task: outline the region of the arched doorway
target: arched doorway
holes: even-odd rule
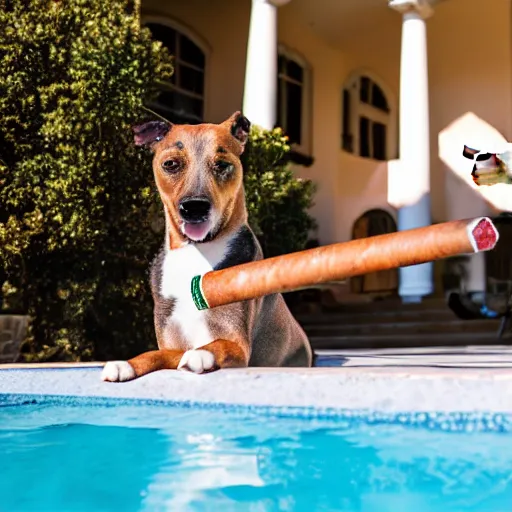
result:
[[[354,223],[352,231],[352,239],[359,239],[398,231],[396,223],[392,216],[384,210],[380,209],[373,209],[367,211],[358,218]],[[352,293],[374,293],[393,294],[397,292],[398,286],[398,269],[390,269],[351,278],[350,285]]]

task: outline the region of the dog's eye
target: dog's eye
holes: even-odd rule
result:
[[[234,167],[231,163],[224,161],[216,161],[214,165],[214,169],[216,173],[223,174],[227,174],[233,171]]]
[[[165,161],[161,165],[163,170],[169,173],[174,173],[180,170],[181,166],[181,164],[178,160],[170,159]]]

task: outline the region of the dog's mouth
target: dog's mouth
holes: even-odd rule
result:
[[[184,235],[190,240],[194,242],[204,242],[210,239],[210,233],[212,228],[212,224],[210,219],[204,221],[191,223],[192,222],[183,222],[181,229]]]
[[[211,233],[215,225],[214,218],[214,210],[210,198],[203,196],[187,196],[182,198],[177,206],[178,214],[180,218],[180,227],[181,231],[190,241],[198,243],[208,241],[211,237]]]

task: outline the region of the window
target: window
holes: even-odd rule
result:
[[[169,26],[156,22],[145,23],[152,33],[154,39],[161,41],[173,57],[174,72],[169,83],[161,83],[161,91],[156,100],[151,103],[150,107],[165,118],[175,123],[196,124],[202,122],[204,117],[205,74],[206,58],[205,54],[199,46],[182,32]]]
[[[281,47],[278,56],[278,87],[277,110],[277,125],[281,127],[287,135],[292,147],[306,154],[310,153],[310,123],[309,68],[300,57]]]
[[[341,146],[346,151],[362,157],[382,161],[391,159],[393,151],[392,140],[395,136],[392,112],[388,99],[382,88],[376,81],[365,74],[355,76],[349,80],[343,90],[342,97],[342,135]]]

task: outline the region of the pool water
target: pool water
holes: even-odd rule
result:
[[[455,511],[510,512],[512,504],[512,434],[493,425],[494,431],[482,431],[482,421],[457,425],[457,418],[450,420],[455,432],[446,432],[439,428],[413,427],[403,414],[398,421],[371,421],[364,416],[317,417],[281,416],[253,409],[205,408],[130,402],[74,402],[46,401],[17,405],[4,398],[0,403],[0,511],[11,512],[34,511],[116,511],[323,511],[406,512]]]

